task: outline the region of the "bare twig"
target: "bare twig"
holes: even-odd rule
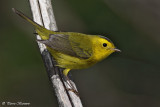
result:
[[[60,71],[61,69],[57,68],[59,67],[54,66],[54,62],[52,57],[48,51],[47,52],[46,46],[40,43],[38,43],[41,54],[44,61],[44,63],[50,79],[53,85],[54,90],[58,100],[59,104],[60,107],[82,107],[82,104],[80,98],[71,91],[65,90],[70,87],[67,84],[65,79],[62,78]],[[50,30],[56,31],[58,30],[56,25],[56,21],[55,20],[51,3],[51,0],[29,0],[33,16],[34,21],[41,25],[42,25],[46,28]],[[37,39],[42,39],[38,36],[37,34]],[[74,87],[76,87],[73,81],[71,81],[74,85]]]

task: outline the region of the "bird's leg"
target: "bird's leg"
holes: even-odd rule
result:
[[[73,92],[78,96],[79,96],[79,94],[75,87],[74,86],[71,82],[68,76],[66,76],[67,82],[67,84],[72,88],[67,88],[68,91],[72,91]]]
[[[68,76],[67,75],[70,70],[71,69],[65,69],[63,72],[63,73],[65,76],[67,80],[67,82],[66,82],[69,86],[71,88],[67,88],[68,91],[72,91],[73,92],[78,96],[79,96],[79,94],[74,86],[71,82]]]

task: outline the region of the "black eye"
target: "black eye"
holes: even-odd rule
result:
[[[105,43],[103,43],[103,47],[106,47],[108,45]]]

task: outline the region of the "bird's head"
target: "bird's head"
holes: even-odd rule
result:
[[[111,53],[116,52],[120,52],[122,51],[118,49],[114,46],[113,42],[106,37],[102,36],[100,36],[96,39],[95,48],[95,54],[97,58],[101,60],[102,59],[103,59],[111,54]]]

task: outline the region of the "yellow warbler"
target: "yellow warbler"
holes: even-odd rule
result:
[[[108,56],[112,53],[116,51],[120,51],[119,49],[115,48],[114,44],[106,37],[98,35],[91,35],[73,32],[56,32],[49,30],[38,24],[26,16],[21,12],[13,8],[13,11],[20,16],[29,22],[34,26],[36,31],[38,34],[38,35],[43,39],[39,41],[47,46],[47,48],[56,61],[58,66],[62,68],[65,68],[63,72],[63,73],[66,77],[68,73],[71,69],[81,69],[89,67],[95,64]]]

